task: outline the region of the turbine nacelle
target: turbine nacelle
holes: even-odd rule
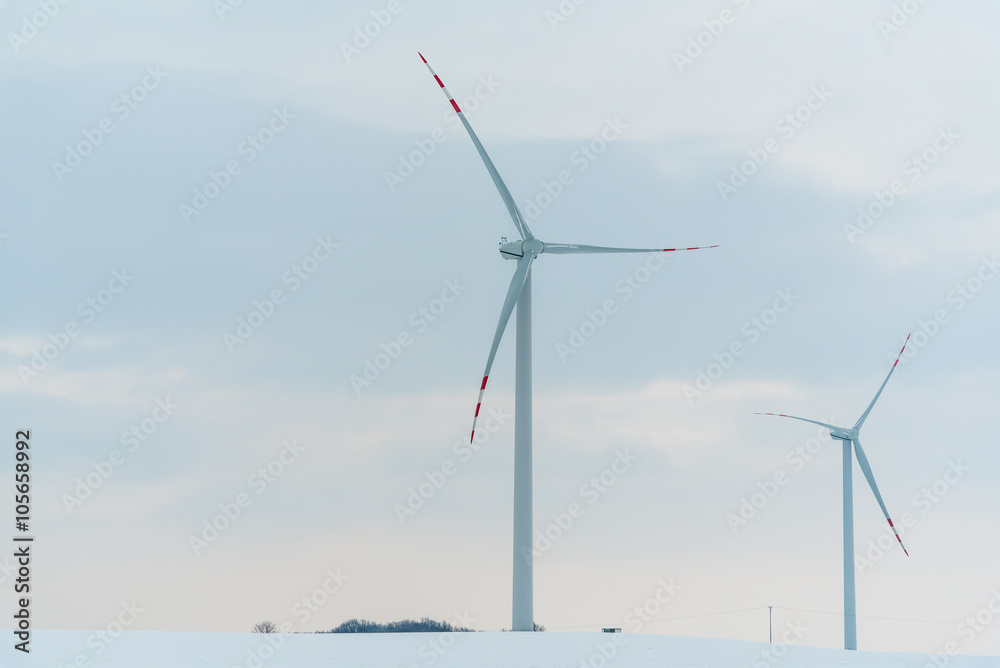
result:
[[[859,433],[858,429],[850,429],[837,427],[830,429],[830,434],[832,438],[844,441],[852,441],[858,438]]]
[[[531,255],[536,256],[544,252],[544,244],[537,239],[533,238],[528,240],[521,240],[513,242],[503,243],[500,247],[499,252],[504,259],[511,259],[518,260],[522,258],[526,255]]]

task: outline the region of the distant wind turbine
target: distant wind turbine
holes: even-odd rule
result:
[[[531,292],[531,265],[542,253],[567,255],[580,254],[672,252],[717,247],[659,248],[617,248],[557,243],[545,243],[534,237],[509,191],[466,117],[439,77],[423,56],[418,54],[442,90],[467,131],[502,198],[521,240],[500,245],[500,253],[503,258],[518,261],[504,302],[480,387],[470,440],[474,439],[475,429],[490,371],[504,331],[516,304],[515,434],[513,548],[513,602],[512,631],[533,631],[532,467]]]
[[[869,484],[882,511],[905,554],[909,555],[884,503],[876,483],[867,457],[859,439],[859,432],[894,371],[910,337],[909,334],[901,350],[888,374],[867,408],[852,428],[840,427],[804,418],[781,414],[765,413],[755,413],[759,415],[771,415],[809,422],[829,429],[831,437],[842,441],[843,449],[843,492],[844,600],[845,650],[857,650],[854,550],[852,470],[853,466],[852,445],[862,471]]]

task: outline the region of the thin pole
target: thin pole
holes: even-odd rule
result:
[[[853,457],[851,441],[843,440],[843,521],[844,537],[843,541],[844,551],[844,614],[845,636],[845,650],[857,650],[857,645],[855,582],[854,551],[853,510],[853,496],[852,479]]]
[[[768,606],[769,614],[769,643],[773,644],[772,621],[772,606]]]
[[[533,631],[533,552],[532,493],[532,439],[531,280],[530,270],[517,304],[516,329],[515,425],[514,464],[513,577],[512,631]]]

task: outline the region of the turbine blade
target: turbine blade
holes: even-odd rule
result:
[[[450,93],[441,79],[423,56],[418,52],[422,60],[448,99],[471,138],[496,186],[517,229],[523,240],[531,240],[533,236],[507,187],[500,176],[496,168],[463,112]]]
[[[717,245],[702,247],[674,248],[646,248],[642,249],[630,248],[619,248],[596,246],[569,244],[553,244],[545,243],[543,252],[555,254],[587,254],[610,253],[636,253],[659,252],[673,252],[715,248],[720,247]]]
[[[910,337],[909,333],[892,367],[870,404],[854,426],[855,429],[859,429],[863,424],[870,413],[875,404],[894,371]]]
[[[891,527],[904,553],[908,556],[908,552],[903,544],[900,536],[887,510],[874,479],[869,462],[858,438],[852,440],[855,452],[860,466],[890,527]]]
[[[525,284],[531,264],[536,256],[532,254],[527,254],[519,261],[506,296],[496,331],[489,354],[479,393],[470,440],[470,444],[474,439],[476,425],[481,408],[483,398],[491,368],[501,340],[512,313]]]
[[[843,429],[834,425],[833,425],[809,419],[793,416],[783,414],[765,413],[753,413],[757,415],[762,415],[775,416],[798,420],[807,422],[821,426],[830,429]]]

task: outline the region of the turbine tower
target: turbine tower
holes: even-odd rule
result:
[[[888,523],[907,557],[907,551],[885,505],[876,483],[867,457],[859,439],[859,432],[894,371],[910,337],[908,335],[891,369],[870,404],[852,428],[840,427],[804,418],[782,414],[764,413],[755,413],[799,420],[822,426],[830,430],[831,438],[842,441],[843,451],[843,513],[844,601],[844,642],[846,650],[857,650],[857,641],[854,556],[853,505],[852,471],[853,467],[852,445],[860,467]]]
[[[474,440],[476,423],[481,409],[483,397],[497,350],[516,304],[515,407],[513,558],[513,596],[512,631],[534,631],[533,604],[532,452],[531,309],[531,265],[540,254],[572,255],[581,254],[669,252],[713,248],[718,246],[679,248],[617,248],[557,243],[545,243],[534,237],[509,191],[463,112],[426,59],[418,54],[442,90],[467,131],[496,186],[521,240],[503,244],[500,248],[501,256],[517,263],[502,309],[480,387],[470,440]]]

